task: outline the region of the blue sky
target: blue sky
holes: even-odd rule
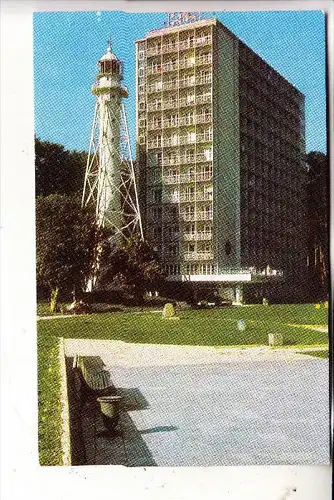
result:
[[[125,73],[124,83],[129,89],[129,97],[126,101],[126,108],[132,145],[134,149],[136,132],[135,115],[135,40],[144,37],[147,31],[163,26],[168,17],[166,13],[129,14],[115,11],[92,12],[59,12],[34,14],[35,128],[36,135],[41,139],[59,143],[69,149],[88,150],[95,99],[91,93],[91,85],[95,80],[97,60],[105,53],[108,37],[112,38],[113,50],[120,59],[124,61]],[[305,95],[306,109],[306,151],[316,150],[326,152],[326,97],[325,74],[325,19],[322,11],[298,11],[268,12],[223,12],[205,13],[205,17],[216,17],[249,46],[293,84]]]

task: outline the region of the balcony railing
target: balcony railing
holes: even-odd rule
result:
[[[204,221],[213,219],[213,215],[211,211],[210,212],[206,212],[188,213],[182,213],[181,216],[182,220],[186,221],[187,222],[192,222],[200,220],[204,220]]]
[[[212,193],[204,193],[198,192],[200,193],[193,194],[181,193],[179,199],[180,202],[195,202],[208,201],[212,201],[213,198]]]
[[[161,54],[161,46],[157,46],[159,47],[155,47],[149,48],[147,50],[147,57],[149,57],[159,55]]]
[[[183,88],[196,85],[210,84],[212,81],[212,75],[208,74],[210,75],[205,75],[200,77],[194,78],[180,79],[179,82],[179,88]]]
[[[212,133],[206,132],[197,134],[195,137],[189,136],[179,136],[167,137],[163,138],[162,143],[163,147],[174,147],[193,144],[200,143],[207,143],[212,141]],[[154,125],[154,128],[158,129],[161,128],[161,125],[159,126]],[[153,122],[156,124],[159,122]]]
[[[186,193],[182,193],[178,195],[174,194],[169,195],[165,195],[164,202],[169,203],[178,203],[195,202],[208,201],[212,201],[213,198],[212,193],[199,193],[201,192],[195,194]]]
[[[188,126],[196,124],[208,123],[212,123],[212,113],[205,113],[207,114],[192,115],[177,117],[171,119],[161,120],[163,121],[157,120],[148,122],[147,126],[148,130],[156,130],[179,127],[180,126]]]
[[[159,139],[155,139],[149,140],[147,144],[148,148],[161,148],[162,146],[162,140],[160,137]]]
[[[188,261],[205,260],[212,260],[213,258],[213,253],[211,252],[203,251],[199,251],[197,252],[188,252],[184,253],[184,260]]]
[[[184,241],[207,241],[212,239],[212,233],[210,232],[199,232],[195,233],[184,233],[183,236]]]
[[[182,164],[196,163],[211,162],[212,160],[212,155],[208,156],[210,155],[204,153],[200,153],[196,155],[194,155],[176,156],[164,158],[162,162],[163,167],[164,166],[172,166]]]
[[[180,98],[178,102],[178,106],[181,107],[187,106],[204,104],[211,103],[212,99],[211,95],[198,95],[200,96],[195,96],[194,99],[190,99],[186,97]]]
[[[177,79],[170,81],[163,82],[161,81],[156,82],[147,86],[147,92],[150,93],[159,92],[167,90],[190,87],[198,85],[211,84],[212,80],[212,74],[206,74],[208,75],[199,76],[195,78],[189,78],[177,80]]]
[[[170,175],[164,176],[163,180],[165,184],[171,185],[169,184],[189,183],[206,181],[210,181],[212,178],[212,172],[198,172],[197,174],[195,173],[190,173]]]
[[[163,109],[162,104],[161,102],[157,103],[148,103],[147,108],[148,111],[159,111]]]
[[[180,50],[184,50],[196,47],[204,46],[212,44],[212,38],[210,34],[205,36],[181,41],[170,44],[163,44],[162,46],[152,47],[147,49],[147,57],[151,57],[153,56],[160,55],[162,51],[164,54],[174,52]]]
[[[211,54],[202,56],[192,59],[184,59],[177,62],[168,62],[161,64],[156,64],[153,66],[147,67],[147,75],[154,75],[178,70],[179,69],[185,69],[194,67],[196,65],[206,65],[212,63],[212,58]]]
[[[200,96],[195,96],[191,99],[188,97],[183,97],[178,100],[154,102],[149,102],[147,108],[148,111],[157,111],[171,109],[175,109],[179,107],[187,107],[197,105],[205,104],[209,104],[213,101],[211,95],[198,95]]]

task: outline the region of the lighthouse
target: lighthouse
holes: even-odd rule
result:
[[[116,246],[120,246],[122,242],[136,233],[143,237],[142,227],[139,208],[134,166],[132,159],[131,147],[123,99],[128,97],[128,89],[122,84],[123,76],[123,64],[112,51],[111,41],[109,39],[106,53],[98,60],[98,73],[95,82],[92,87],[92,92],[96,99],[95,109],[91,134],[82,201],[83,207],[94,203],[98,225],[106,229],[111,243]]]

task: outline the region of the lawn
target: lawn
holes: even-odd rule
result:
[[[161,313],[155,313],[150,310],[143,311],[133,310],[118,312],[61,318],[44,319],[38,321],[38,380],[39,402],[39,448],[41,465],[58,465],[62,463],[61,436],[60,373],[59,371],[58,350],[59,337],[70,338],[105,339],[116,339],[128,342],[191,345],[227,346],[268,344],[268,332],[283,332],[286,346],[319,346],[328,344],[328,333],[313,330],[310,325],[326,327],[328,309],[315,309],[314,305],[275,305],[270,306],[254,305],[255,306],[226,308],[207,310],[188,310],[179,313],[180,321],[163,320]],[[328,351],[305,351],[305,353],[320,357],[328,357]],[[241,333],[237,326],[240,319],[245,321],[246,329]]]
[[[312,330],[309,325],[316,327],[327,325],[328,309],[317,309],[312,305],[302,305],[277,305],[267,306],[257,305],[245,307],[219,308],[210,310],[192,310],[180,312],[180,321],[171,321],[162,319],[161,314],[150,311],[137,312],[118,312],[80,316],[38,321],[38,330],[41,335],[69,338],[112,339],[122,340],[128,342],[191,345],[226,346],[237,345],[267,345],[269,332],[283,333],[285,345],[323,345],[328,343],[328,333]],[[238,329],[238,322],[241,318],[246,324],[246,328],[242,333]],[[294,325],[301,325],[297,329]]]
[[[61,388],[59,358],[59,340],[56,336],[46,335],[39,333],[37,338],[38,348],[38,417],[39,423],[38,427],[39,439],[39,457],[41,465],[62,465],[62,459],[61,436],[62,429],[61,418]]]
[[[329,351],[324,349],[325,350],[311,350],[313,351],[303,350],[299,352],[302,354],[324,359],[328,359],[329,357]]]

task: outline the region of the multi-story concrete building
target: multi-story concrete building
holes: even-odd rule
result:
[[[137,41],[137,157],[140,169],[141,196],[146,238],[155,246],[165,263],[170,279],[206,283],[218,284],[237,300],[241,299],[241,284],[272,280],[275,289],[284,287],[276,278],[284,276],[285,288],[291,289],[293,279],[302,273],[306,260],[303,224],[305,193],[304,144],[304,96],[216,19],[205,19],[174,27],[167,27],[148,33],[144,39]]]

